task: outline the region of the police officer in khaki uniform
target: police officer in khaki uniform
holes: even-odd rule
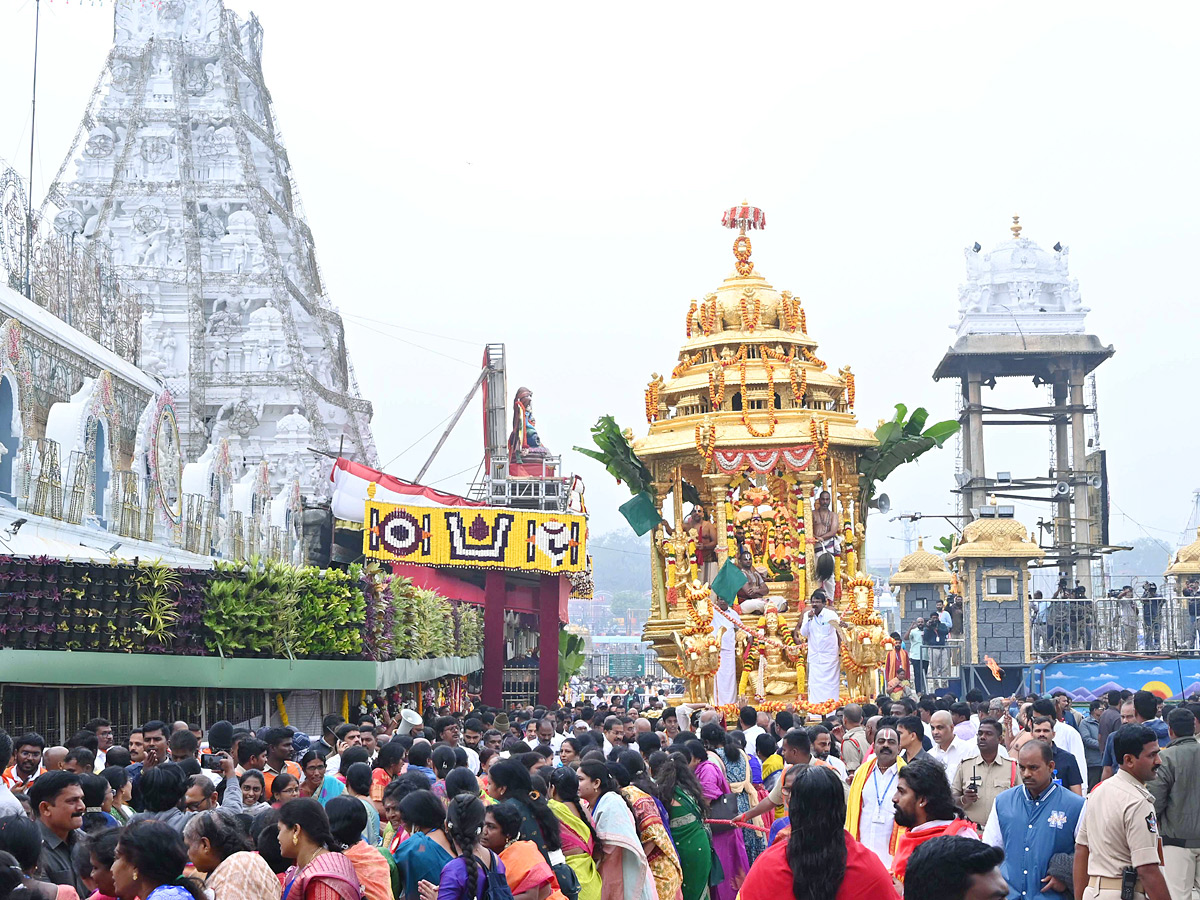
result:
[[[1077,840],[1073,875],[1075,900],[1171,900],[1163,872],[1161,844],[1152,797],[1144,785],[1153,779],[1159,766],[1159,747],[1155,733],[1143,724],[1126,724],[1114,734],[1114,752],[1121,767],[1092,793],[1085,809]]]

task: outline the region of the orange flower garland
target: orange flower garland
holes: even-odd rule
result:
[[[709,371],[708,375],[709,383],[709,392],[711,407],[714,411],[720,409],[723,403],[725,388],[724,364],[719,360]]]
[[[754,298],[754,312],[752,318],[748,310],[747,297],[745,293],[739,299],[739,308],[741,315],[741,323],[743,331],[754,332],[761,322],[762,306],[761,300],[756,296]]]
[[[807,387],[807,370],[793,357],[789,362],[788,369],[789,379],[797,407],[802,407]],[[797,370],[799,370],[799,375],[797,378]]]
[[[690,339],[693,335],[694,322],[698,306],[697,301],[693,298],[687,313],[686,324],[686,336]]]
[[[735,534],[734,513],[734,489],[731,484],[726,490],[725,507],[726,533],[727,558],[736,559],[737,555],[737,547]]]
[[[679,363],[674,369],[672,373],[672,378],[679,378],[689,369],[696,365],[700,361],[703,356],[703,351],[700,351],[695,354],[684,358]]]
[[[661,547],[664,558],[668,605],[672,607],[676,606],[678,599],[676,581],[676,558],[674,548],[669,539],[664,537],[661,543]]]
[[[709,422],[707,423],[698,423],[695,428],[695,444],[697,451],[709,464],[706,469],[711,468],[711,461],[715,451],[716,435],[716,423]]]
[[[819,421],[815,417],[810,420],[810,430],[817,457],[818,466],[822,466],[827,456],[829,441],[829,431],[827,423]]]
[[[847,405],[849,409],[853,410],[855,403],[855,377],[848,367],[846,367],[845,374],[845,393]]]
[[[800,331],[807,335],[806,312],[802,306],[798,309],[800,324]]]
[[[717,299],[715,294],[710,294],[703,302],[700,307],[700,313],[699,324],[702,331],[705,335],[711,335],[716,329],[716,323],[718,312],[718,308]]]
[[[823,370],[827,368],[827,364],[815,356],[809,348],[805,347],[801,349],[801,353],[805,360],[815,365],[819,368]]]
[[[645,410],[647,422],[652,423],[658,419],[658,409],[660,397],[660,391],[661,381],[655,380],[649,383],[645,392]]]
[[[800,324],[801,309],[800,301],[789,292],[784,291],[781,295],[781,310],[783,321],[788,331],[795,332]]]
[[[771,419],[770,428],[765,432],[758,431],[749,421],[746,376],[747,361],[743,359],[740,364],[740,371],[742,394],[742,403],[741,420],[743,425],[751,435],[757,438],[769,438],[774,434],[779,421],[775,405],[774,396],[773,368],[769,361],[764,361],[767,369],[767,377],[768,409]]]

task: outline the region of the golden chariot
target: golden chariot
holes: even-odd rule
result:
[[[765,216],[755,207],[741,206],[726,211],[722,224],[739,231],[733,246],[736,270],[712,293],[691,303],[684,321],[685,340],[668,378],[653,374],[645,393],[648,434],[634,442],[635,453],[653,473],[655,501],[660,515],[667,495],[679,498],[694,487],[716,531],[716,567],[737,558],[738,547],[748,548],[769,589],[764,611],[745,616],[738,637],[739,693],[765,710],[793,707],[818,714],[846,701],[873,696],[887,636],[873,607],[871,581],[858,573],[864,550],[866,510],[859,509],[858,453],[877,443],[873,432],[859,426],[854,413],[855,383],[849,365],[835,372],[817,356],[817,342],[809,335],[805,310],[798,296],[773,288],[754,267],[747,231],[765,226]],[[715,656],[710,639],[712,598],[703,582],[706,567],[696,554],[697,529],[685,527],[683,503],[674,500],[672,529],[660,526],[652,534],[652,609],[644,633],[667,671],[688,680],[690,699],[708,701]],[[843,619],[843,686],[839,703],[818,709],[805,703],[804,642],[794,635],[800,612],[816,585],[816,556],[810,535],[815,499],[828,490],[840,549],[836,559],[834,608]],[[774,613],[786,601],[786,612]]]

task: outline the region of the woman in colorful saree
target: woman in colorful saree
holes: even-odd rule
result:
[[[716,857],[719,861],[724,877],[715,887],[712,892],[714,900],[735,900],[749,867],[745,844],[738,828],[733,828],[723,833],[713,835],[713,845]],[[695,739],[686,741],[685,748],[690,758],[690,766],[703,791],[704,798],[710,805],[719,798],[732,792],[724,773],[718,765],[709,760],[705,746],[701,741]]]
[[[482,845],[498,854],[503,864],[507,882],[515,900],[565,900],[553,871],[533,842],[521,839],[521,813],[514,805],[501,803],[487,809],[482,834]]]
[[[669,810],[670,826],[683,874],[682,892],[684,900],[704,900],[707,896],[713,859],[712,839],[703,822],[709,812],[703,789],[689,767],[687,755],[675,752],[656,766],[653,772],[660,799]],[[656,762],[652,756],[652,769]]]
[[[637,831],[635,818],[604,762],[587,761],[582,763],[578,771],[579,795],[591,807],[601,854],[599,869],[602,883],[602,900],[658,900],[654,878]]]
[[[665,808],[660,808],[657,798],[646,789],[654,786],[645,779],[640,755],[632,751],[621,752],[619,758],[636,757],[636,773],[625,762],[609,763],[608,768],[635,817],[636,826],[649,865],[654,876],[658,900],[681,900],[682,873],[677,853],[664,821],[669,815]],[[633,774],[642,779],[641,786],[631,782]]]
[[[567,864],[575,872],[580,884],[579,900],[601,900],[601,879],[593,857],[595,848],[596,834],[589,815],[580,802],[577,776],[574,769],[566,766],[555,770],[551,776],[549,806],[561,823],[560,835]]]
[[[399,813],[409,837],[400,843],[393,854],[404,889],[404,900],[417,900],[420,881],[427,881],[438,885],[443,867],[458,855],[445,830],[445,806],[430,790],[418,790],[404,797],[399,803]]]
[[[360,900],[363,895],[352,861],[341,852],[343,846],[332,836],[329,820],[322,805],[312,798],[298,798],[283,805],[279,811],[278,835],[281,855],[287,859],[295,859],[295,864],[289,871],[283,895],[291,900]]]

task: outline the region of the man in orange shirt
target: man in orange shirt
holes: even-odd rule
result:
[[[920,844],[934,837],[946,835],[959,835],[978,838],[976,827],[954,803],[945,770],[939,761],[929,758],[915,761],[900,770],[893,802],[895,824],[904,829],[904,833],[899,837],[890,870],[898,882],[903,883],[909,857]]]
[[[289,728],[275,727],[267,730],[263,737],[267,747],[267,763],[263,771],[264,781],[264,789],[266,796],[270,796],[274,777],[285,772],[302,781],[304,777],[301,768],[292,758],[294,754],[293,745],[293,733]]]
[[[41,766],[45,742],[41,735],[31,732],[14,740],[13,764],[4,770],[2,777],[4,785],[14,792],[26,792],[33,781],[46,770]]]

